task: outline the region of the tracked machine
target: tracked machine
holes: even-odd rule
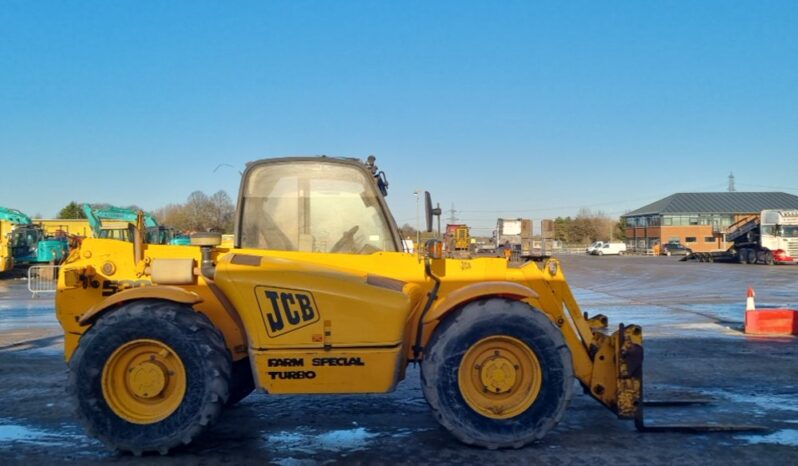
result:
[[[41,225],[34,224],[29,216],[16,209],[0,207],[0,273],[13,269],[15,265],[22,265],[51,262],[59,262],[64,258],[69,247],[67,236],[48,235]]]
[[[59,276],[55,310],[65,333],[65,356],[69,366],[68,391],[87,430],[111,448],[134,453],[162,452],[192,441],[219,418],[224,409],[257,388],[271,394],[339,394],[391,392],[412,364],[420,364],[422,391],[438,421],[462,442],[488,448],[520,447],[541,438],[561,420],[572,397],[575,377],[588,394],[623,419],[634,419],[642,430],[642,330],[637,325],[621,325],[609,333],[604,316],[586,317],[576,303],[557,259],[549,258],[514,268],[499,258],[444,259],[440,242],[433,240],[419,253],[403,253],[397,227],[386,203],[388,182],[371,157],[366,163],[346,158],[311,157],[262,160],[248,164],[242,178],[233,244],[222,248],[219,234],[194,234],[191,247],[146,244],[143,216],[139,215],[134,242],[88,238],[68,257]],[[427,213],[427,225],[431,230],[432,212]]]

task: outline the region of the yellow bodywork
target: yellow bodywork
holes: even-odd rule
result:
[[[13,228],[14,224],[6,221],[0,221],[0,273],[8,271],[13,269],[14,265],[13,255],[12,254],[10,240],[10,235]]]
[[[406,365],[412,359],[418,321],[434,283],[424,272],[424,257],[410,253],[381,252],[365,255],[215,248],[216,272],[213,282],[199,273],[200,248],[182,246],[144,245],[143,260],[135,264],[132,243],[105,239],[85,239],[81,248],[72,252],[61,270],[56,298],[58,319],[66,331],[65,356],[69,361],[82,335],[96,318],[128,300],[150,298],[187,303],[206,315],[222,332],[234,361],[250,355],[257,385],[271,393],[357,393],[390,391],[403,376]],[[432,259],[432,270],[441,280],[438,296],[425,316],[421,345],[426,345],[437,326],[449,313],[474,300],[497,296],[523,301],[546,313],[561,330],[571,352],[576,377],[603,403],[624,416],[634,416],[639,395],[639,378],[629,376],[619,355],[623,345],[640,344],[639,327],[625,328],[626,340],[619,342],[618,335],[606,336],[584,318],[571,293],[556,258],[515,268],[500,258]],[[190,282],[164,285],[153,280],[153,272],[163,262],[167,267],[189,267]]]
[[[11,229],[14,227],[12,223],[0,220],[0,273],[9,271],[14,268],[14,256],[11,255]]]
[[[439,248],[431,244],[430,256],[392,251],[399,248],[397,228],[380,195],[386,188],[375,167],[362,179],[376,179],[374,187],[353,182],[363,173],[329,174],[342,168],[364,170],[356,161],[323,159],[282,159],[268,166],[273,172],[251,165],[244,176],[236,236],[221,242],[198,234],[194,246],[142,244],[144,224],[140,217],[134,242],[89,238],[69,254],[61,270],[56,297],[56,314],[65,331],[65,358],[70,361],[83,336],[97,320],[130,302],[143,299],[179,302],[207,316],[222,334],[234,362],[248,357],[256,385],[270,393],[379,393],[391,391],[403,377],[409,362],[423,362],[424,350],[440,325],[453,313],[476,301],[497,298],[521,301],[545,314],[559,329],[572,357],[574,374],[589,393],[623,418],[638,415],[641,392],[642,337],[639,326],[622,327],[611,335],[603,332],[603,315],[588,319],[578,307],[557,260],[550,258],[517,266],[499,258],[439,258]],[[527,388],[511,394],[498,418],[525,411],[535,399],[541,379],[540,364],[527,346],[510,337],[495,336],[463,358],[476,371],[459,382],[468,402],[476,412],[495,411],[495,405],[476,391],[492,387],[499,395],[520,384]],[[148,369],[128,385],[146,387],[130,391],[132,397],[147,398],[152,388],[168,393],[168,378],[134,359],[154,351],[152,342],[139,342],[109,370]],[[351,211],[363,212],[353,227],[340,219]],[[116,407],[120,413],[130,409],[132,401],[122,398]],[[481,348],[498,348],[493,354],[484,353]],[[286,170],[294,162],[305,168]]]
[[[94,238],[95,234],[90,225],[88,219],[34,219],[33,223],[41,226],[44,232],[48,236],[53,236],[60,232],[64,232],[71,235],[80,236],[86,238]],[[106,231],[105,235],[109,238],[126,240],[131,223],[126,221],[103,219],[101,222],[101,229]]]
[[[61,231],[71,235],[86,237],[92,237],[93,235],[89,222],[85,219],[33,219],[33,223],[41,226],[46,236],[53,236]]]

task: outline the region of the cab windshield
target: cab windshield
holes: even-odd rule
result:
[[[251,169],[243,191],[240,233],[241,247],[291,251],[366,254],[379,251],[396,251],[397,249],[390,226],[382,210],[374,182],[364,170],[338,163],[307,161],[296,161],[288,163],[267,164]]]
[[[25,225],[16,227],[11,233],[10,246],[12,250],[12,255],[16,258],[21,259],[35,254],[37,244],[43,237],[42,231],[40,229]]]
[[[780,236],[788,238],[798,238],[798,225],[782,225],[780,228]]]

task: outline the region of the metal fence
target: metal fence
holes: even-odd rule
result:
[[[53,293],[56,291],[58,275],[60,266],[56,265],[33,265],[28,270],[28,281],[27,285],[30,292],[34,294],[34,296],[38,293]]]

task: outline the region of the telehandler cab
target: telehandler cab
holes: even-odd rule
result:
[[[420,364],[423,393],[439,422],[462,442],[488,448],[521,447],[542,437],[560,421],[572,396],[574,376],[589,394],[622,418],[642,420],[642,331],[637,325],[620,326],[613,334],[605,334],[606,316],[587,317],[580,312],[557,260],[549,258],[514,268],[501,258],[444,259],[439,241],[430,241],[423,253],[403,253],[398,228],[385,202],[388,182],[370,156],[367,163],[348,158],[296,157],[250,162],[243,176],[237,205],[234,246],[221,248],[219,234],[194,234],[193,247],[146,244],[141,214],[134,243],[88,238],[69,255],[59,275],[56,310],[65,334],[65,356],[69,366],[68,391],[88,432],[113,449],[139,454],[153,451],[163,453],[190,442],[216,421],[225,406],[238,402],[256,387],[274,394],[387,393],[403,379],[409,362]],[[431,230],[432,212],[427,208],[427,227]]]

